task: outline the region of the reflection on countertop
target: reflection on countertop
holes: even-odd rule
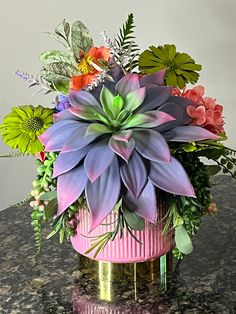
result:
[[[37,314],[46,313],[82,313],[90,314],[127,313],[188,313],[236,313],[235,271],[236,257],[235,249],[236,237],[236,221],[235,217],[236,197],[236,184],[229,176],[217,176],[216,180],[217,184],[213,188],[213,193],[219,209],[217,223],[209,217],[205,219],[199,232],[194,239],[194,252],[177,265],[173,265],[173,272],[168,274],[166,291],[160,289],[152,283],[140,284],[137,289],[138,295],[134,298],[134,289],[126,283],[120,286],[120,294],[113,303],[99,301],[97,297],[98,287],[83,267],[77,254],[73,250],[69,242],[59,245],[57,237],[44,241],[42,252],[35,260],[34,256],[34,240],[30,222],[30,206],[25,206],[18,208],[12,207],[0,212],[0,229],[1,237],[0,260],[0,313],[21,314],[33,313]],[[45,236],[49,230],[44,230]]]

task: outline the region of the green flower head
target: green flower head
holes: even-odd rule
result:
[[[195,63],[195,61],[186,53],[182,53],[176,52],[176,47],[172,44],[167,44],[159,47],[151,46],[140,55],[139,64],[140,70],[148,74],[154,73],[163,69],[167,69],[165,80],[166,85],[177,87],[181,89],[185,87],[187,83],[193,84],[197,82],[199,77],[198,71],[202,69],[201,65]]]
[[[30,105],[24,105],[22,106],[13,108],[11,113],[8,114],[4,119],[2,125],[0,125],[0,130],[3,140],[6,144],[14,149],[18,149],[24,153],[30,153],[34,154],[43,150],[43,146],[38,139],[38,136],[42,134],[53,122],[53,116],[52,118],[53,109],[45,108],[41,106],[34,107]]]

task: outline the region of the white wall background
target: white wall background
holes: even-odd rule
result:
[[[203,65],[199,83],[207,87],[207,94],[216,98],[225,106],[224,112],[227,132],[229,137],[228,144],[236,149],[236,10],[236,0],[121,0],[113,1],[109,0],[94,1],[69,0],[65,1],[51,0],[31,1],[33,0],[7,1],[1,0],[0,13],[0,37],[1,41],[0,56],[1,63],[0,72],[0,121],[9,112],[11,107],[24,104],[36,104],[49,105],[53,97],[38,95],[32,98],[33,89],[27,89],[25,83],[14,76],[14,72],[18,68],[33,74],[37,74],[41,66],[37,56],[45,50],[58,48],[58,44],[42,32],[53,31],[55,26],[65,18],[71,22],[79,19],[87,25],[94,36],[96,45],[100,45],[102,41],[99,33],[106,29],[111,35],[115,34],[130,12],[135,13],[137,41],[141,49],[145,49],[148,45],[153,44],[175,43],[179,51],[188,52],[199,63]],[[36,171],[32,157],[12,159],[0,159],[0,210],[24,198],[30,191],[32,181]],[[0,154],[11,151],[0,141]]]

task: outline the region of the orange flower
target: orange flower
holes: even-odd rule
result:
[[[92,47],[85,55],[82,51],[81,54],[81,60],[79,64],[78,65],[78,69],[83,73],[79,76],[73,76],[70,81],[70,89],[72,89],[78,91],[82,88],[90,84],[91,84],[95,77],[95,76],[101,72],[101,68],[100,67],[99,62],[102,61],[108,62],[110,57],[110,53],[109,49],[103,46],[99,47]]]

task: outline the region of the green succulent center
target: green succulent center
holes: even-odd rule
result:
[[[23,122],[22,126],[24,130],[34,132],[34,133],[42,129],[42,128],[44,124],[43,120],[41,118],[37,117],[33,117],[28,119]]]

